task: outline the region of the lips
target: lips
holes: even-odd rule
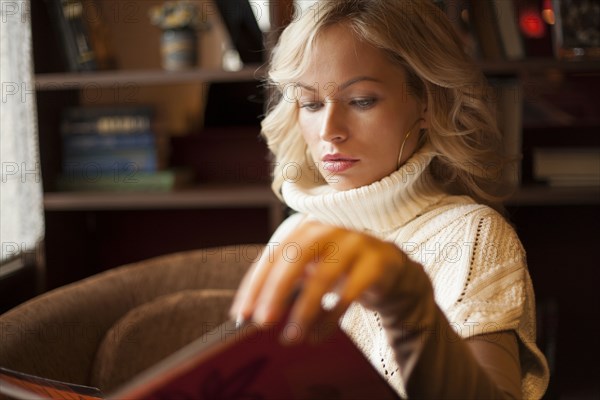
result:
[[[336,173],[342,172],[354,166],[359,160],[349,156],[341,154],[328,154],[322,158],[323,164],[323,170],[331,172]]]

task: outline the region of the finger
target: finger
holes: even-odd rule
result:
[[[285,244],[278,253],[270,273],[257,300],[255,318],[256,322],[270,323],[278,321],[290,308],[290,296],[296,292],[300,283],[304,281],[311,266],[318,260],[323,249],[322,243],[333,228],[313,223],[305,223],[290,236]],[[288,251],[293,248],[292,252]]]
[[[374,253],[363,254],[360,259],[356,261],[356,266],[350,272],[343,286],[340,291],[339,299],[334,311],[347,309],[350,304],[356,300],[366,291],[376,285],[383,280],[388,279],[385,266],[382,265],[381,257]]]
[[[309,335],[308,341],[319,341],[313,337],[326,337],[337,325],[337,321],[346,308],[337,312],[337,316],[332,320],[328,318],[329,310],[325,311],[323,303],[324,297],[328,292],[336,292],[346,279],[346,275],[354,266],[364,247],[364,235],[359,234],[341,229],[329,229],[326,235],[319,238],[313,249],[320,249],[316,256],[317,262],[312,263],[318,266],[313,273],[305,280],[304,286],[297,301],[290,314],[290,322],[297,324],[301,331]],[[328,249],[334,248],[333,253]]]
[[[229,311],[230,317],[237,319],[248,319],[249,317],[246,310],[242,311],[242,309],[247,305],[251,284],[251,282],[255,282],[257,279],[256,275],[259,274],[259,264],[253,264],[246,273],[243,278],[235,294],[234,299]]]
[[[403,267],[407,261],[407,256],[394,245],[389,244],[373,252],[363,253],[363,257],[356,263],[364,264],[354,270],[349,276],[340,292],[340,299],[337,306],[345,309],[353,302],[359,299],[363,302],[363,300],[369,300],[370,303],[376,303],[390,292],[402,273]],[[366,299],[367,295],[371,299]]]
[[[381,274],[376,266],[378,257],[368,257],[362,256],[354,261],[352,267],[348,271],[345,278],[341,283],[337,292],[337,300],[333,307],[321,317],[312,329],[314,333],[310,338],[312,342],[318,343],[326,339],[334,330],[338,325],[340,319],[354,301],[355,301],[371,286],[377,281]]]
[[[270,273],[266,278],[260,292],[255,294],[258,296],[255,302],[253,319],[257,322],[265,324],[278,322],[287,309],[292,299],[293,294],[296,293],[298,287],[304,275],[303,266],[299,263],[295,262],[291,262],[283,256],[275,258],[270,269]]]
[[[344,244],[352,251],[345,252],[334,262],[326,262],[320,260],[313,274],[306,280],[302,291],[290,316],[290,321],[298,324],[302,330],[308,331],[324,311],[322,305],[324,295],[329,292],[345,278],[348,271],[352,269],[358,257],[356,247],[352,245],[353,239]],[[344,238],[347,242],[349,238]]]
[[[333,306],[328,311],[317,317],[314,323],[309,325],[310,335],[308,340],[313,343],[320,343],[327,339],[336,329],[343,314],[347,311],[351,304],[363,295],[366,290],[375,285],[381,280],[387,279],[384,273],[385,269],[379,267],[381,262],[380,257],[359,254],[360,256],[351,263],[342,281],[338,281],[337,300]]]
[[[259,259],[253,264],[245,275],[236,293],[230,313],[233,318],[246,320],[251,318],[257,298],[271,269],[271,261],[272,256],[270,248],[266,247],[263,251]]]

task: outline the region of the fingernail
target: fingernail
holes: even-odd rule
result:
[[[235,322],[235,326],[236,328],[240,328],[246,321],[246,320],[243,316],[239,315],[236,318]]]
[[[253,314],[253,320],[258,323],[264,324],[266,321],[268,314],[268,310],[264,307],[259,307]]]

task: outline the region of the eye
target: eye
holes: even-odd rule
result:
[[[300,104],[300,108],[308,111],[313,112],[317,111],[323,107],[323,103],[321,102],[301,102]]]
[[[367,98],[358,98],[351,100],[350,104],[362,110],[365,110],[370,108],[375,105],[375,103],[378,101],[374,98],[371,97]]]

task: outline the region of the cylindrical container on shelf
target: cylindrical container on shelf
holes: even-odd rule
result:
[[[177,71],[196,67],[198,61],[197,48],[197,43],[198,39],[196,30],[192,29],[171,29],[163,31],[161,38],[161,43],[162,65],[165,70]]]

